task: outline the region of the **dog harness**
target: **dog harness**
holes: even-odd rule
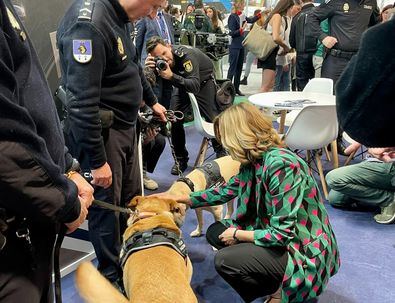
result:
[[[221,185],[226,182],[225,181],[220,172],[220,168],[217,162],[213,161],[209,161],[211,162],[206,163],[201,166],[197,167],[198,170],[202,171],[205,177],[206,181],[206,189],[213,187],[216,187]]]
[[[120,262],[122,269],[123,269],[127,260],[131,255],[133,253],[140,250],[146,249],[157,246],[167,246],[172,248],[182,256],[186,261],[188,255],[185,243],[180,236],[176,233],[168,229],[164,228],[154,228],[156,229],[149,230],[142,232],[138,232],[133,235],[123,243],[120,254]]]

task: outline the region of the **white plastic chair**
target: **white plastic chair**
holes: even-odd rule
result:
[[[328,78],[312,78],[307,84],[303,90],[303,92],[316,93],[329,94],[333,95],[333,80]],[[300,110],[292,110],[291,112],[286,115],[284,124],[285,126],[289,126],[292,124],[296,117],[300,112]],[[280,123],[279,119],[276,121]]]
[[[201,165],[204,162],[209,144],[211,138],[215,138],[213,123],[208,122],[203,119],[200,113],[199,107],[195,95],[192,93],[188,93],[189,98],[192,106],[194,119],[194,124],[197,130],[203,137],[202,141],[197,157],[195,161],[194,167]]]
[[[335,105],[331,106],[328,105],[324,106],[312,106],[304,107],[297,116],[285,135],[284,140],[285,144],[292,150],[306,150],[307,158],[309,160],[310,151],[322,149],[337,138],[338,130],[338,124]],[[328,198],[328,192],[324,176],[320,155],[316,151],[315,157],[325,198]]]

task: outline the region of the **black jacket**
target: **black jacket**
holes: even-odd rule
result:
[[[54,103],[43,72],[31,42],[26,36],[26,32],[9,2],[7,5],[17,23],[11,24],[7,14],[4,1],[0,1],[0,164],[0,208],[6,208],[14,214],[28,218],[32,221],[38,221],[43,226],[57,222],[73,222],[80,214],[80,204],[77,198],[77,189],[74,183],[66,178],[63,174],[71,162],[66,163],[64,141],[62,132]]]
[[[395,114],[395,62],[394,57],[395,35],[395,19],[393,19],[370,29],[363,35],[359,52],[352,58],[339,80],[336,87],[337,105],[337,109],[339,121],[344,130],[355,140],[369,147],[391,147],[395,146],[394,120]]]
[[[107,161],[101,131],[99,108],[113,111],[115,115],[114,128],[120,127],[124,128],[135,126],[138,110],[142,101],[145,100],[147,105],[151,106],[156,103],[156,98],[142,71],[136,49],[131,40],[131,25],[125,12],[118,0],[92,0],[92,13],[85,17],[79,16],[84,0],[76,0],[67,12],[60,24],[57,34],[57,40],[60,56],[62,71],[62,82],[67,91],[68,115],[67,124],[76,142],[88,156],[91,169],[99,168]]]
[[[349,52],[355,52],[358,50],[361,37],[363,32],[370,26],[377,24],[379,21],[380,15],[376,0],[351,0],[347,1],[341,0],[330,0],[323,3],[314,9],[307,19],[310,34],[321,41],[329,34],[324,33],[320,27],[320,22],[328,18],[329,24],[330,36],[337,38],[338,42],[333,48],[336,49]]]
[[[293,17],[292,20],[289,39],[290,45],[293,48],[299,53],[315,52],[317,49],[317,38],[310,35],[306,35],[307,30],[306,23],[308,15],[311,13],[315,6],[311,3],[310,3],[303,6],[300,12]]]
[[[229,34],[232,38],[229,48],[239,49],[243,48],[242,41],[244,40],[244,36],[242,31],[240,31],[240,27],[241,28],[243,24],[240,23],[240,16],[235,13],[231,13],[228,19],[228,22]],[[255,17],[246,17],[245,22],[252,23],[256,22],[259,18],[258,16],[253,16]]]

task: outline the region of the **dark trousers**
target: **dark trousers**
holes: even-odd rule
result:
[[[173,87],[170,81],[157,76],[156,80],[156,84],[153,88],[153,90],[158,99],[158,102],[162,105],[167,109],[171,108],[170,107],[173,88]]]
[[[199,93],[195,94],[202,117],[208,122],[212,122],[218,113],[215,103],[216,88],[213,80],[208,80],[205,84],[201,85]],[[188,152],[186,148],[186,142],[184,126],[183,127],[184,120],[178,120],[177,122],[173,123],[171,129],[172,141],[177,158],[184,160],[188,160]],[[171,109],[183,112],[185,114],[189,110],[191,106],[189,97],[185,89],[175,88],[172,99]],[[215,151],[221,147],[215,139],[212,140]]]
[[[140,174],[137,153],[137,139],[135,126],[125,129],[114,129],[116,128],[103,129],[102,134],[105,146],[107,161],[112,171],[112,186],[106,189],[96,186],[94,194],[95,198],[119,206],[126,206],[133,197],[137,195],[141,195],[141,187]],[[94,247],[98,262],[98,270],[108,279],[112,282],[117,280],[122,277],[121,270],[119,266],[119,255],[121,242],[121,238],[127,226],[126,223],[127,219],[126,215],[107,210],[93,206],[89,208],[88,221],[90,239]],[[81,167],[85,175],[90,173],[89,163],[87,158],[83,151],[79,151],[77,159],[80,161]],[[76,156],[75,151],[79,148],[74,142],[71,146],[73,156]]]
[[[143,165],[145,170],[151,173],[153,172],[162,153],[164,149],[166,144],[166,140],[164,136],[160,133],[158,133],[156,137],[142,147],[143,151]]]
[[[0,252],[0,302],[5,303],[48,303],[53,301],[51,282],[52,266],[52,255],[55,238],[55,230],[53,226],[46,226],[45,224],[37,223],[37,225],[29,228],[31,240],[35,251],[33,258],[28,250],[25,240],[16,237],[15,233],[16,229],[11,228],[7,233],[7,242],[4,248]],[[31,260],[34,260],[36,266],[33,270]]]
[[[215,256],[214,263],[217,271],[221,277],[235,289],[245,302],[251,302],[257,298],[269,295],[275,293],[280,286],[284,276],[288,258],[288,253],[284,247],[269,247],[267,248],[258,246],[252,243],[241,243],[230,246],[226,246],[219,240],[218,236],[227,229],[221,222],[216,222],[209,227],[206,234],[207,241],[219,250]]]
[[[234,86],[237,92],[239,89],[241,76],[244,59],[244,48],[232,48],[230,49],[229,50],[229,68],[227,76],[227,80],[228,79],[232,81],[233,79]]]
[[[297,87],[299,91],[303,91],[303,90],[309,81],[309,80],[314,78],[315,76],[315,71],[312,60],[314,53],[297,53],[296,60],[296,75]]]
[[[323,60],[321,77],[322,76],[324,78],[328,78],[332,79],[334,83],[334,88],[341,74],[344,70],[350,60],[350,59],[346,58],[336,57],[329,54],[327,54],[324,60]]]

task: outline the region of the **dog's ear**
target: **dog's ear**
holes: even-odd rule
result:
[[[178,204],[175,200],[170,199],[166,200],[168,201],[171,213],[172,212],[177,212]]]
[[[142,196],[135,196],[130,202],[128,205],[129,208],[134,208],[141,202],[144,197]]]

